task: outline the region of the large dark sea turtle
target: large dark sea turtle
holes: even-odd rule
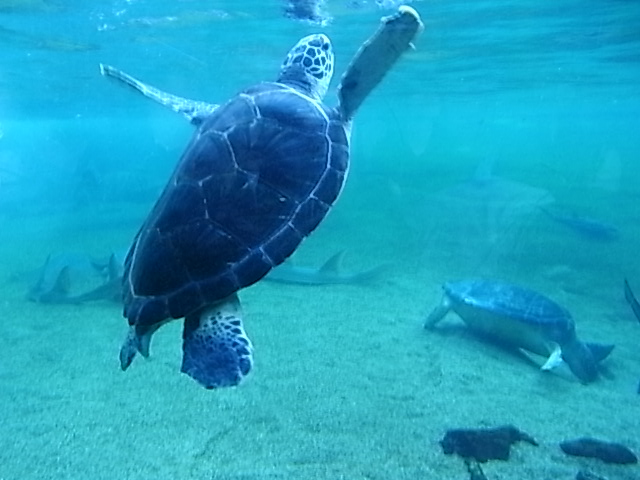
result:
[[[276,81],[260,83],[244,90],[220,106],[190,100],[162,92],[108,66],[101,65],[102,73],[124,81],[144,94],[186,115],[198,128],[164,190],[136,236],[124,264],[124,314],[131,327],[120,353],[121,368],[127,369],[137,352],[148,357],[151,336],[160,326],[173,319],[185,318],[182,370],[207,388],[237,385],[250,371],[253,363],[253,347],[244,330],[237,291],[256,282],[291,255],[303,239],[317,227],[339,195],[347,175],[349,160],[349,141],[352,119],[359,106],[411,43],[422,26],[416,11],[404,6],[394,15],[384,18],[378,31],[361,47],[342,78],[338,91],[339,105],[333,109],[322,104],[333,72],[333,51],[329,38],[319,33],[301,39],[287,55]]]
[[[567,363],[572,372],[584,383],[592,382],[598,375],[597,363],[606,357],[613,349],[613,345],[585,344],[576,337],[575,325],[571,315],[566,309],[539,293],[522,287],[499,281],[483,280],[462,280],[443,284],[444,294],[441,304],[432,311],[425,322],[425,328],[430,328],[440,321],[451,310],[458,314],[471,329],[508,346],[523,349],[548,358],[542,369],[551,369],[563,360]]]

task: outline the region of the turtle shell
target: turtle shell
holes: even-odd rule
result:
[[[540,293],[519,286],[497,281],[485,280],[464,280],[445,283],[444,288],[446,295],[454,301],[471,307],[480,310],[542,328],[543,330],[548,331],[551,337],[563,338],[574,330],[574,323],[570,313],[564,308]]]
[[[345,125],[336,111],[328,108],[288,86],[276,83],[263,83],[244,91],[219,108],[202,123],[178,164],[169,182],[136,237],[125,262],[124,287],[124,314],[140,334],[169,318],[181,318],[256,282],[288,257],[325,216],[341,191],[348,168],[349,146]]]

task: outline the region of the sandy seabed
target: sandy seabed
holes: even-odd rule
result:
[[[371,480],[468,479],[462,459],[444,455],[438,442],[448,428],[495,426],[511,423],[534,437],[541,445],[515,444],[509,462],[493,461],[482,466],[488,479],[550,480],[573,479],[579,469],[588,469],[611,480],[640,479],[639,466],[619,466],[565,456],[557,446],[561,440],[589,435],[622,443],[640,453],[640,399],[636,393],[640,364],[637,348],[640,331],[623,301],[616,299],[567,297],[585,339],[616,343],[616,349],[606,364],[608,374],[595,384],[581,386],[564,367],[553,373],[539,372],[535,363],[479,340],[458,326],[427,333],[420,327],[425,314],[439,302],[441,282],[465,274],[465,265],[433,261],[405,246],[394,228],[386,228],[376,213],[358,209],[359,225],[349,215],[349,199],[344,210],[338,209],[300,249],[298,263],[317,265],[340,249],[348,248],[347,270],[357,270],[389,262],[389,272],[373,284],[306,287],[261,282],[241,293],[246,328],[255,345],[255,368],[247,381],[237,388],[208,392],[180,372],[182,322],[171,322],[155,335],[150,359],[137,358],[125,374],[118,369],[118,350],[127,330],[118,305],[105,302],[75,306],[34,304],[24,299],[26,285],[13,281],[2,282],[0,337],[0,480],[50,479],[139,480],[366,479]],[[7,275],[40,265],[48,252],[72,249],[97,253],[129,241],[135,229],[133,220],[122,227],[68,229],[69,219],[5,218],[0,248]],[[536,282],[536,288],[553,293],[558,276]]]

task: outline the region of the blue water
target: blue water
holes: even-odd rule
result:
[[[279,479],[284,478],[465,478],[463,464],[441,454],[437,441],[446,428],[515,423],[549,447],[538,455],[523,450],[514,461],[491,470],[492,478],[573,478],[580,464],[548,449],[561,439],[589,435],[626,443],[639,454],[637,381],[640,375],[639,326],[623,297],[623,278],[640,293],[640,3],[627,1],[411,1],[422,17],[426,30],[358,112],[353,129],[351,173],[344,191],[328,218],[297,252],[302,265],[318,265],[338,251],[347,250],[347,270],[361,271],[388,263],[389,275],[374,286],[276,287],[260,282],[243,296],[249,333],[255,335],[257,366],[251,384],[226,392],[205,392],[179,373],[180,325],[164,326],[148,363],[138,359],[130,371],[119,372],[116,355],[127,328],[118,306],[105,302],[79,306],[37,304],[24,298],[48,255],[74,251],[101,260],[128,247],[194,130],[182,117],[101,76],[97,65],[107,63],[174,94],[218,104],[249,84],[274,78],[287,51],[301,36],[320,31],[330,35],[336,55],[336,72],[326,102],[335,105],[338,80],[358,46],[372,33],[391,2],[329,0],[321,7],[327,19],[323,25],[286,18],[282,1],[127,0],[0,0],[0,402],[5,420],[0,420],[0,479],[43,478]],[[420,329],[423,317],[439,300],[441,283],[459,278],[484,276],[517,283],[548,295],[571,311],[584,338],[617,344],[601,381],[583,388],[567,373],[544,376],[534,366],[472,341],[463,333],[431,337]],[[586,465],[607,478],[638,478],[637,467]]]

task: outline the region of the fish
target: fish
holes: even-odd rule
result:
[[[120,296],[123,273],[123,264],[116,254],[111,255],[106,265],[92,260],[89,256],[79,253],[49,254],[45,263],[36,274],[37,278],[34,284],[28,288],[27,297],[32,302],[51,304],[78,304],[92,301],[105,300],[118,300]]]
[[[625,298],[629,304],[637,320],[640,322],[640,304],[633,293],[627,280],[628,279],[624,279],[624,290]]]
[[[71,282],[71,268],[68,264],[60,268],[55,274],[48,274],[41,276],[37,283],[28,292],[27,297],[29,300],[40,303],[61,303],[63,299],[67,298],[69,294]]]
[[[90,302],[103,301],[122,302],[123,255],[111,253],[107,263],[92,261],[87,255],[63,253],[49,256],[41,271],[39,279],[29,291],[28,298],[33,301],[43,303],[76,305]],[[288,284],[305,285],[362,284],[373,280],[384,272],[388,266],[382,265],[360,272],[342,272],[341,265],[345,252],[341,251],[332,256],[319,268],[294,265],[290,260],[272,270],[264,279],[268,281]],[[80,288],[89,284],[93,287],[85,291]],[[89,281],[86,277],[94,277],[93,282]],[[99,279],[96,285],[95,277]]]
[[[387,265],[380,265],[371,269],[359,272],[345,272],[341,271],[341,265],[345,252],[341,251],[332,256],[319,268],[299,266],[294,265],[290,260],[271,270],[264,279],[268,281],[281,283],[303,285],[359,284],[363,284],[373,280],[382,274],[386,269]]]
[[[411,199],[409,191],[390,195],[403,200],[397,216],[413,233],[412,237],[420,239],[420,245],[426,255],[444,251],[449,256],[464,260],[471,270],[490,267],[505,262],[507,257],[528,250],[528,240],[536,237],[538,208],[555,202],[552,194],[544,189],[495,175],[493,171],[493,159],[488,159],[480,162],[471,178],[434,193],[426,194],[421,191]]]
[[[556,222],[570,229],[585,238],[601,241],[616,241],[620,236],[620,232],[615,226],[601,221],[597,219],[580,215],[572,211],[564,211],[558,208],[547,208],[541,205],[540,209],[550,218]]]
[[[86,292],[71,296],[66,297],[67,303],[79,304],[89,302],[106,300],[116,302],[122,302],[122,296],[123,268],[123,263],[117,258],[116,254],[111,254],[107,267],[108,277],[104,283]]]
[[[94,281],[100,277],[100,272],[86,255],[73,252],[66,252],[57,254],[50,254],[41,268],[33,274],[35,281],[28,289],[27,298],[32,301],[43,303],[58,303],[70,295],[73,285]]]

